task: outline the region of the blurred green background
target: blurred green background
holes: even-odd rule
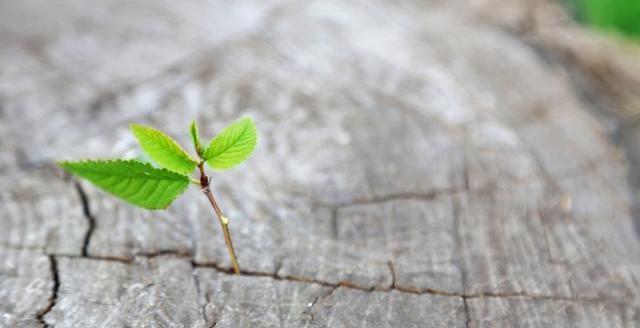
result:
[[[569,0],[577,15],[578,19],[585,23],[600,29],[621,34],[640,40],[640,0]]]

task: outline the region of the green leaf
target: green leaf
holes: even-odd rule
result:
[[[193,171],[197,164],[181,146],[173,139],[161,131],[145,126],[136,124],[132,124],[131,129],[138,141],[141,147],[149,156],[152,160],[162,167],[180,173],[187,174]]]
[[[228,169],[241,163],[248,158],[256,146],[257,140],[257,132],[256,127],[252,119],[248,117],[245,117],[230,125],[213,139],[205,151],[203,158],[207,163],[211,167],[218,170]]]
[[[184,192],[190,182],[189,177],[164,169],[155,168],[150,165],[133,160],[87,160],[73,162],[69,161],[59,162],[58,165],[68,172],[88,180],[105,191],[110,193],[132,204],[148,209],[164,209],[178,196]]]
[[[195,120],[194,122],[193,120],[190,126],[190,133],[194,147],[194,148],[199,156],[202,156],[204,150],[199,137],[198,130]]]

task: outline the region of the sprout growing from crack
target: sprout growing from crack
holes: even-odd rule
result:
[[[64,161],[57,163],[65,170],[89,181],[105,191],[134,205],[151,210],[165,209],[180,195],[184,192],[190,183],[198,185],[211,204],[222,229],[234,272],[239,275],[240,271],[228,226],[230,220],[224,216],[213,194],[210,177],[205,174],[204,163],[216,170],[224,170],[229,169],[245,161],[253,151],[257,142],[257,130],[252,118],[245,117],[228,126],[211,141],[206,148],[201,142],[196,124],[192,122],[190,129],[191,138],[197,155],[197,160],[188,154],[176,141],[164,133],[153,128],[133,123],[131,129],[143,150],[159,167],[137,160],[98,160]],[[188,176],[194,172],[198,173],[199,179]]]

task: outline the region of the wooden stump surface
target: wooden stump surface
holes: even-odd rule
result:
[[[640,252],[637,190],[640,137],[631,111],[640,109],[639,56],[628,48],[593,35],[573,25],[553,3],[530,1],[430,1],[423,3],[387,1],[241,2],[43,1],[0,2],[0,327],[640,327]],[[221,231],[204,196],[194,187],[165,212],[138,210],[83,182],[67,178],[53,164],[56,159],[134,157],[140,153],[127,125],[134,122],[158,126],[188,146],[187,123],[196,118],[205,138],[245,113],[255,118],[261,135],[255,155],[237,170],[213,174],[213,187],[230,221],[242,274],[232,275]]]

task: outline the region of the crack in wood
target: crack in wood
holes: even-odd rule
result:
[[[470,327],[471,323],[470,309],[469,308],[466,295],[465,297],[464,295],[462,298],[465,316],[466,316],[465,323],[465,327],[468,328]]]
[[[394,266],[392,261],[388,261],[387,263],[390,271],[390,274],[392,279],[391,286],[390,288],[393,289],[396,287],[396,274]]]
[[[291,275],[285,276],[280,275],[276,272],[271,273],[269,272],[251,271],[243,270],[241,269],[239,276],[254,277],[268,277],[274,279],[274,280],[300,282],[320,285],[324,287],[336,287],[342,284],[341,283],[337,284],[311,278],[300,276],[295,276]],[[225,274],[234,274],[233,269],[231,268],[223,267],[214,262],[200,263],[195,262],[194,265],[199,268],[210,268]],[[344,282],[351,288],[361,290],[372,290],[369,288],[365,288]]]
[[[58,270],[56,257],[52,255],[48,256],[52,278],[53,284],[50,298],[48,303],[46,307],[37,313],[36,318],[39,322],[43,324],[43,327],[51,327],[44,319],[47,313],[49,313],[56,303],[57,302],[58,292],[60,285],[59,275]]]
[[[619,304],[614,300],[603,298],[578,298],[549,295],[541,295],[522,293],[483,293],[468,294],[464,286],[466,282],[465,273],[461,265],[463,285],[462,292],[451,292],[429,288],[423,289],[418,289],[407,286],[397,285],[395,269],[392,262],[388,262],[392,282],[390,287],[370,286],[361,286],[349,281],[341,281],[337,283],[301,276],[287,276],[279,275],[277,269],[274,273],[262,272],[242,271],[241,276],[268,277],[277,280],[316,284],[326,287],[331,288],[332,292],[341,287],[367,292],[390,292],[394,291],[411,294],[420,295],[427,294],[448,297],[459,297],[463,299],[467,326],[471,324],[470,310],[468,304],[468,299],[485,298],[523,298],[533,300],[538,300],[606,304]],[[84,213],[90,224],[85,237],[82,256],[78,256],[57,254],[53,255],[49,254],[50,260],[55,263],[55,256],[102,261],[111,261],[129,265],[135,263],[136,257],[151,258],[162,256],[169,256],[190,259],[194,270],[199,267],[211,268],[226,274],[232,274],[231,268],[225,268],[215,263],[194,263],[192,252],[181,250],[161,250],[153,252],[136,254],[134,257],[98,256],[88,254],[88,247],[92,233],[95,228],[95,221],[90,211],[89,200],[80,183],[75,180],[75,186],[81,199]],[[374,204],[378,202],[385,202],[403,199],[413,199],[432,200],[443,195],[450,195],[454,196],[459,193],[470,193],[479,192],[479,190],[460,190],[449,189],[425,193],[399,193],[358,201],[352,204],[344,204],[340,206],[348,206],[362,204]],[[54,307],[59,285],[56,264],[52,264],[54,275],[54,291],[49,306],[38,314],[38,320],[44,324],[44,316]],[[458,235],[456,243],[459,247],[462,243],[462,236]],[[548,174],[538,161],[539,168],[543,175]],[[540,219],[544,223],[544,217],[545,213],[540,213]],[[454,218],[459,215],[454,205]],[[206,316],[203,306],[202,311],[206,322]],[[460,255],[460,260],[464,259]]]
[[[83,242],[81,253],[83,257],[87,257],[89,244],[93,233],[96,227],[96,221],[94,216],[92,215],[90,207],[88,195],[83,188],[81,182],[74,180],[75,187],[80,199],[83,211],[83,214],[87,221],[88,227],[84,237]]]
[[[270,272],[253,271],[241,270],[239,276],[245,277],[264,277],[273,279],[279,281],[283,281],[314,284],[332,289],[343,288],[365,292],[397,292],[416,295],[430,295],[446,297],[464,298],[466,300],[484,298],[519,298],[531,300],[600,304],[623,304],[617,301],[599,297],[590,298],[570,297],[540,294],[518,293],[504,293],[482,292],[477,293],[455,292],[448,291],[431,288],[415,288],[398,285],[394,280],[393,285],[385,288],[378,286],[361,286],[348,281],[341,281],[336,283],[303,276],[289,275],[280,275],[276,273]],[[170,254],[166,256],[181,258],[189,260],[193,269],[200,268],[208,268],[224,274],[238,276],[234,274],[233,269],[221,266],[214,262],[198,263],[191,258]],[[106,261],[129,265],[135,264],[135,260],[124,259],[109,257],[91,256],[85,257],[73,255],[59,255],[55,256],[73,259],[79,259],[99,261]],[[138,256],[141,258],[149,258],[144,256]],[[52,254],[49,258],[55,258]],[[56,270],[56,282],[57,280],[57,268]]]
[[[303,313],[309,315],[311,323],[315,318],[315,317],[313,313],[314,308],[318,305],[322,303],[332,295],[340,286],[336,286],[331,288],[328,292],[323,295],[319,297],[316,297],[310,305]]]
[[[274,273],[277,275],[282,268],[283,266],[284,261],[284,257],[280,257],[276,259],[274,265]]]
[[[89,246],[94,232],[96,228],[96,220],[91,210],[90,201],[89,197],[81,183],[74,179],[74,185],[80,199],[84,216],[88,223],[88,227],[85,233],[81,253],[82,257],[91,258],[111,259],[112,260],[124,262],[131,262],[135,259],[128,257],[122,257],[100,256],[96,257],[89,255]],[[163,249],[151,252],[142,252],[133,254],[134,257],[141,257],[150,258],[167,255],[173,255],[179,257],[192,257],[192,251]]]
[[[152,258],[164,256],[171,256],[183,258],[192,258],[194,254],[190,251],[182,250],[172,250],[168,249],[166,250],[160,250],[152,252],[144,252],[134,253],[132,261],[136,258],[134,257]]]
[[[356,290],[364,292],[390,292],[394,291],[404,293],[418,295],[423,295],[427,294],[437,296],[461,298],[467,299],[488,298],[522,298],[532,300],[561,301],[579,303],[612,304],[618,304],[613,300],[609,300],[602,298],[581,298],[539,294],[517,293],[501,293],[483,292],[470,294],[457,292],[452,292],[428,288],[421,289],[395,285],[397,286],[385,288],[380,288],[379,286],[365,287],[357,285],[347,281],[342,281],[334,283],[302,276],[283,276],[273,273],[253,271],[241,271],[239,275],[247,277],[267,277],[275,280],[316,284],[325,287],[329,287],[333,289],[344,288]],[[195,267],[200,268],[210,268],[224,274],[234,275],[233,270],[229,268],[222,267],[215,263],[194,263]]]
[[[274,273],[245,271],[241,272],[242,276],[268,277],[277,280],[316,284],[331,288],[329,295],[341,287],[367,292],[389,292],[394,291],[419,295],[427,294],[448,297],[459,297],[463,299],[467,327],[471,324],[471,320],[468,300],[478,298],[524,298],[534,300],[541,300],[609,304],[619,304],[612,300],[597,298],[583,298],[561,297],[550,295],[535,295],[524,293],[485,293],[467,294],[465,287],[466,281],[465,272],[460,264],[460,269],[462,273],[463,287],[462,292],[451,292],[429,288],[421,289],[397,285],[395,269],[391,260],[388,264],[392,282],[390,287],[370,286],[361,286],[349,281],[341,281],[337,283],[301,276],[287,276],[279,275],[277,269]],[[134,263],[136,257],[151,258],[162,256],[170,256],[191,259],[193,270],[200,267],[207,268],[212,268],[222,273],[232,274],[231,268],[225,268],[215,263],[195,263],[192,252],[181,250],[162,250],[137,254],[133,257],[95,256],[88,254],[88,247],[93,233],[96,227],[96,222],[90,210],[90,201],[80,182],[74,180],[74,184],[81,201],[84,215],[89,224],[84,240],[81,256],[65,255],[56,254],[56,256],[87,259],[99,261],[111,261],[126,264]],[[464,189],[443,189],[424,193],[402,192],[364,199],[357,199],[349,203],[343,203],[330,206],[336,211],[333,220],[337,220],[337,213],[340,208],[359,205],[375,204],[399,200],[412,199],[430,201],[442,196],[453,196],[463,193],[467,194],[471,193],[484,192],[491,188],[483,187],[474,190]],[[55,305],[59,283],[57,273],[57,266],[51,270],[54,274],[54,294],[47,308],[38,313],[38,320],[47,326],[43,318]],[[530,150],[542,175],[553,189],[557,189],[558,185],[553,183],[539,159],[534,152]],[[593,168],[589,167],[575,171],[576,176],[593,173]],[[462,243],[462,238],[458,231],[457,243],[459,247]],[[545,229],[544,218],[545,213],[538,213]],[[56,266],[54,254],[49,256],[52,262],[52,267]],[[205,321],[207,320],[204,305],[202,310]],[[458,216],[454,203],[454,218]],[[337,238],[337,222],[334,230]],[[314,307],[320,301],[314,301]],[[544,212],[542,208],[537,210]]]
[[[317,297],[309,304],[308,308],[301,312],[309,316],[309,320],[310,322],[314,321],[315,317],[312,311],[313,311],[313,309],[317,303],[318,301],[318,297]]]

